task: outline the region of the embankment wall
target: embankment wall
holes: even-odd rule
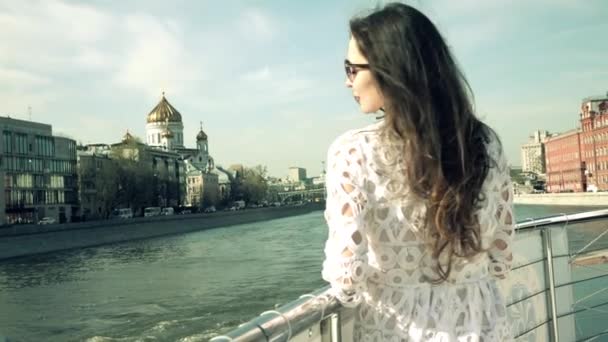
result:
[[[66,224],[44,225],[18,225],[0,228],[0,260],[5,259],[77,248],[81,248],[134,240],[191,232],[220,227],[257,222],[304,214],[323,209],[323,204],[309,204],[297,207],[262,208],[231,212],[221,212],[210,214],[196,214],[143,218],[136,218],[125,220],[97,221]]]
[[[514,196],[514,203],[519,204],[547,205],[564,206],[608,206],[608,192],[599,192],[597,193],[561,193],[539,194],[518,194]]]

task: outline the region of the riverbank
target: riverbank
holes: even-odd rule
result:
[[[310,203],[306,205],[274,208],[261,208],[232,212],[219,212],[211,214],[196,214],[141,218],[136,218],[125,220],[97,221],[67,224],[45,225],[18,225],[0,229],[0,260],[11,258],[77,248],[82,248],[114,243],[190,232],[220,227],[264,221],[286,217],[306,214],[315,211],[325,209],[323,204]]]
[[[514,197],[514,204],[520,204],[545,205],[558,206],[608,206],[608,192],[599,192],[597,193],[560,193],[538,194],[516,194]]]

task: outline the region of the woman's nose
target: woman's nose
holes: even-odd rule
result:
[[[345,86],[348,88],[352,88],[352,84],[351,80],[347,77],[346,76],[345,82]]]

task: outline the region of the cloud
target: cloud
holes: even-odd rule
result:
[[[108,14],[91,6],[76,4],[55,0],[50,0],[41,2],[5,2],[0,5],[0,22],[3,28],[2,35],[12,36],[17,40],[21,38],[36,39],[41,42],[54,37],[56,41],[81,42],[89,43],[104,38],[112,25],[111,18]],[[47,41],[48,46],[52,42]]]
[[[472,53],[480,47],[490,42],[494,41],[497,37],[503,33],[504,26],[498,21],[492,20],[482,20],[481,22],[471,23],[473,22],[466,23],[445,31],[446,38],[449,45],[455,48],[457,52],[468,53]]]
[[[276,37],[278,31],[278,27],[273,18],[268,14],[259,9],[251,8],[242,13],[240,17],[239,27],[242,34],[251,40],[262,41],[269,41]]]
[[[262,81],[251,83],[252,82],[237,84],[234,89],[241,99],[246,101],[250,108],[254,106],[258,108],[262,108],[266,106],[276,107],[288,104],[295,106],[307,99],[318,99],[323,92],[324,85],[316,80],[287,73],[279,73],[271,75]]]
[[[114,79],[117,84],[134,90],[142,91],[151,96],[156,96],[160,93],[159,88],[169,90],[173,93],[180,93],[191,84],[187,82],[202,79],[202,73],[198,64],[193,62],[189,55],[182,37],[178,36],[177,24],[173,22],[167,23],[150,15],[128,15],[124,21],[125,31],[124,44],[129,47],[124,51],[124,57],[119,63]]]
[[[47,87],[43,87],[35,92],[21,89],[10,89],[7,91],[4,90],[0,92],[0,115],[8,115],[14,118],[29,120],[30,118],[28,107],[31,108],[31,119],[35,121],[56,125],[58,123],[55,120],[61,116],[57,115],[52,115],[48,112],[48,108],[53,104],[60,95],[57,90]]]
[[[108,132],[112,132],[112,137],[117,143],[129,129],[124,122],[111,121],[104,118],[94,117],[86,117],[80,116],[71,122],[64,122],[61,126],[56,128],[57,131],[73,132],[77,132],[74,139],[85,144],[98,143],[108,143],[108,141],[99,141],[97,137],[96,131],[102,130]],[[136,135],[131,128],[130,132]]]
[[[52,82],[50,79],[44,76],[35,73],[22,70],[5,68],[0,67],[0,79],[2,80],[3,86],[7,86],[11,88],[24,88],[37,87],[47,85]]]
[[[264,66],[264,67],[247,73],[242,76],[242,79],[246,81],[265,81],[270,79],[271,78],[271,74],[270,70],[268,66]]]
[[[54,0],[42,2],[42,11],[46,13],[50,22],[43,22],[39,24],[44,26],[47,30],[49,24],[56,25],[52,30],[61,34],[69,41],[89,44],[104,39],[110,30],[112,24],[112,20],[109,15],[90,6],[80,4],[70,3]]]
[[[28,107],[32,108],[35,114],[31,118],[42,119],[48,119],[48,117],[43,117],[38,115],[38,111],[41,111],[49,105],[56,97],[56,90],[49,87],[52,83],[51,79],[38,73],[14,68],[5,68],[0,66],[0,99],[0,115],[9,115],[14,118],[29,119]]]
[[[431,18],[446,37],[450,45],[460,54],[473,54],[485,49],[491,49],[507,40],[521,40],[523,35],[529,36],[539,30],[549,27],[546,23],[550,20],[561,20],[556,18],[569,18],[575,13],[588,13],[592,10],[584,2],[568,0],[540,0],[532,2],[521,0],[495,0],[491,1],[475,0],[465,0],[459,1],[441,0],[426,2],[419,0],[419,4],[414,4]]]
[[[116,85],[158,96],[160,88],[172,89],[177,92],[184,87],[183,83],[188,80],[199,77],[200,72],[189,58],[185,44],[181,37],[180,27],[176,20],[164,20],[143,14],[133,14],[113,13],[89,6],[53,0],[41,2],[42,6],[29,2],[8,2],[0,13],[0,48],[4,52],[0,54],[0,65],[17,65],[28,73],[37,74],[39,79],[51,79],[56,75],[85,78],[77,72],[100,72],[96,80],[105,79]],[[12,82],[23,82],[25,76]]]
[[[50,0],[39,3],[31,2],[5,2],[0,9],[0,45],[2,52],[0,56],[0,63],[11,64],[18,63],[34,69],[68,68],[72,66],[72,55],[84,46],[90,45],[107,38],[113,23],[111,16],[101,11],[85,5],[70,4],[54,0]]]
[[[434,14],[440,13],[444,16],[452,17],[477,21],[484,16],[499,17],[514,14],[521,14],[522,10],[545,11],[545,13],[548,9],[562,11],[585,10],[589,7],[583,2],[572,0],[538,0],[531,2],[524,0],[495,0],[491,1],[479,0],[463,0],[459,1],[443,0],[436,0],[432,2],[425,2],[419,0],[420,4],[419,7],[429,10]]]
[[[28,2],[9,2],[0,6],[0,64],[5,69],[16,69],[8,66],[16,65],[23,71],[20,77],[12,71],[9,83],[26,83],[26,74],[30,75],[28,83],[54,80],[57,76],[85,82],[92,77],[101,86],[112,88],[117,87],[156,99],[162,90],[175,94],[199,95],[208,93],[210,88],[232,88],[231,74],[243,61],[238,57],[246,53],[255,53],[256,43],[267,42],[276,37],[279,27],[272,16],[259,8],[248,8],[238,14],[221,31],[213,28],[186,36],[182,23],[178,18],[156,16],[142,12],[118,11],[57,0],[48,0],[39,4]],[[246,74],[244,81],[267,81],[277,85],[269,67],[265,67],[258,71]],[[288,96],[304,86],[303,82],[285,81],[285,91],[279,90],[280,96]],[[248,40],[255,45],[247,45]]]
[[[116,65],[116,57],[97,48],[89,47],[85,47],[79,51],[72,59],[74,64],[86,70],[107,70],[113,68],[114,65]]]

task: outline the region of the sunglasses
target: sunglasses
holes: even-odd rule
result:
[[[346,75],[350,82],[353,82],[355,77],[358,72],[359,71],[363,69],[369,69],[369,64],[354,64],[347,60],[344,60],[344,64]]]

